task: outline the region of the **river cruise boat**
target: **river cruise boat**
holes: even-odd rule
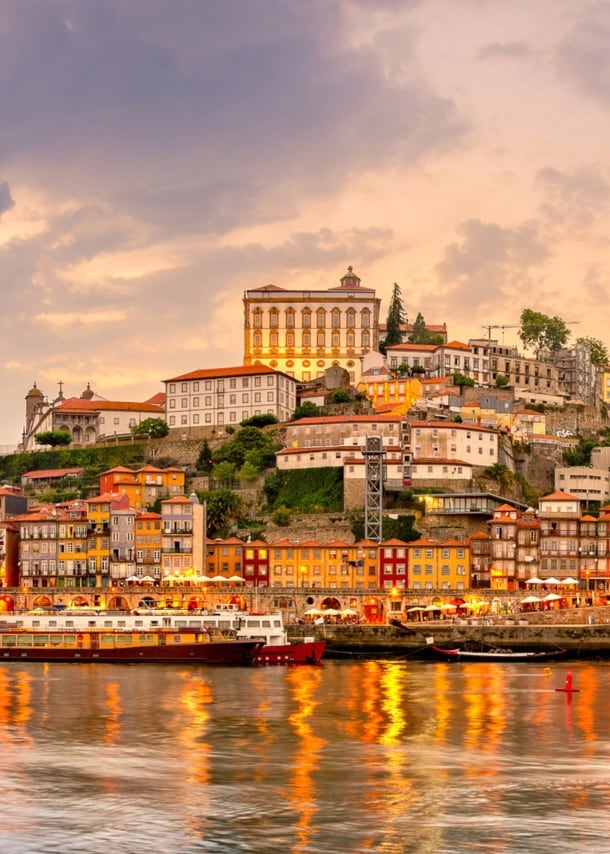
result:
[[[73,632],[112,630],[123,632],[170,631],[202,633],[208,632],[233,633],[238,641],[253,643],[257,645],[252,655],[252,663],[262,665],[318,664],[321,660],[326,646],[325,641],[309,637],[293,643],[289,642],[281,611],[262,614],[240,611],[230,604],[213,610],[185,611],[170,609],[137,609],[131,612],[107,612],[90,609],[53,612],[40,611],[0,615],[0,633],[11,628],[21,628],[40,631],[59,630]]]
[[[240,639],[216,629],[198,629],[186,630],[143,627],[139,629],[64,625],[60,626],[0,628],[0,661],[78,662],[169,663],[217,665],[251,665],[262,646],[262,642]]]

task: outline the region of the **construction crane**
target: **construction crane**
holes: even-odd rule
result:
[[[522,324],[509,325],[499,324],[495,324],[491,325],[482,325],[482,327],[488,331],[488,341],[491,342],[491,330],[496,329],[506,330],[507,329],[521,329]],[[574,325],[579,323],[579,321],[562,321],[567,325]]]

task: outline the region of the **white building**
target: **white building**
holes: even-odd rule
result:
[[[166,417],[169,428],[208,427],[222,427],[226,425],[235,425],[255,415],[272,414],[281,422],[287,421],[293,416],[297,403],[297,382],[293,377],[264,365],[256,365],[196,370],[164,381],[166,390]]]
[[[589,466],[575,466],[571,467],[556,467],[554,473],[554,480],[555,490],[565,492],[579,498],[584,502],[606,502],[610,496],[610,471],[606,468],[596,468]]]
[[[490,466],[498,462],[498,432],[492,429],[463,423],[438,421],[433,422],[413,421],[406,426],[410,433],[409,441],[413,464],[417,464],[420,459],[425,459],[429,465],[434,460],[442,461],[445,465],[460,464],[484,467]]]

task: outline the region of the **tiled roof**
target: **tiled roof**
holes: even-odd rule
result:
[[[41,479],[56,478],[64,477],[70,475],[75,475],[82,474],[84,470],[82,467],[76,467],[72,468],[44,470],[40,470],[28,472],[22,475],[22,478],[27,478],[31,480]]]
[[[282,373],[266,365],[259,364],[251,366],[239,366],[215,368],[203,369],[198,369],[163,381],[165,382],[173,382],[192,379],[205,379],[246,376],[266,375]]]

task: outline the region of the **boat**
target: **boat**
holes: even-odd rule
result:
[[[510,649],[491,647],[487,649],[475,650],[469,650],[460,648],[446,649],[432,644],[431,648],[434,654],[448,661],[501,662],[536,662],[560,659],[568,652],[564,649],[558,649],[535,651],[515,651]]]
[[[199,633],[216,632],[235,635],[236,640],[254,645],[251,663],[259,665],[318,664],[324,653],[326,642],[310,636],[295,642],[289,642],[281,612],[259,613],[242,611],[231,605],[225,605],[212,610],[136,609],[131,612],[108,612],[90,609],[80,611],[76,609],[60,612],[30,612],[0,615],[0,633],[6,628],[24,628],[40,631],[62,630],[70,632],[84,632],[92,630],[117,630],[123,633],[127,632],[166,631]]]
[[[263,643],[253,640],[246,640],[215,630],[185,630],[150,628],[136,630],[98,627],[22,627],[0,627],[0,661],[75,662],[169,663],[219,665],[251,665]]]

